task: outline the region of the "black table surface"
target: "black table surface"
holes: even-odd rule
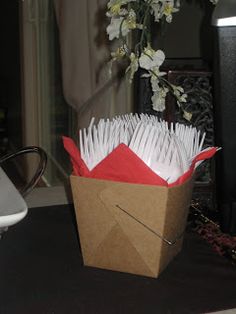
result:
[[[139,314],[203,313],[227,309],[236,308],[236,267],[229,262],[212,251],[211,247],[196,234],[192,232],[186,233],[182,252],[173,260],[159,278],[155,279],[83,266],[82,258],[72,206],[54,206],[30,209],[25,219],[8,230],[0,241],[0,314],[71,314],[75,313],[82,314],[118,314]]]

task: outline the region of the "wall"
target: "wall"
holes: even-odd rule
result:
[[[174,14],[172,23],[168,24],[162,31],[162,35],[157,35],[156,44],[164,50],[167,58],[181,58],[185,59],[192,58],[200,58],[210,63],[212,59],[212,45],[213,37],[211,23],[211,15],[214,7],[209,0],[181,0],[181,4],[180,11]]]

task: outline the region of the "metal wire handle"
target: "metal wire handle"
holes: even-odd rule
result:
[[[160,234],[155,231],[145,224],[143,223],[120,206],[118,205],[116,205],[116,207],[123,211],[126,214],[132,218],[138,223],[144,227],[152,233],[162,240],[167,244],[169,245],[173,245],[177,243],[176,242],[182,238],[185,232],[185,230],[184,230],[180,233],[172,240],[170,240],[164,237]]]
[[[8,160],[24,154],[33,153],[34,153],[38,154],[40,158],[38,166],[34,175],[32,179],[19,191],[23,197],[24,197],[32,191],[39,181],[43,174],[46,168],[47,162],[47,155],[45,151],[41,148],[36,146],[29,146],[18,150],[15,152],[7,154],[0,158],[0,165],[4,162]]]

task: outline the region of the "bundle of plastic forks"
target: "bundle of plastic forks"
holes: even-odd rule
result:
[[[195,127],[185,125],[177,123],[171,123],[169,127],[167,122],[160,120],[155,116],[144,114],[129,114],[122,116],[118,116],[110,120],[100,119],[96,126],[94,117],[88,128],[79,131],[79,141],[81,157],[90,171],[105,158],[118,146],[122,143],[126,145],[154,172],[169,183],[173,183],[180,177],[189,170],[193,160],[203,151],[205,133],[201,134]],[[200,165],[199,161],[195,166]]]

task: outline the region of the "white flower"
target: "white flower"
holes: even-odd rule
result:
[[[174,94],[177,96],[178,96],[182,93],[184,93],[184,89],[180,86],[177,86],[172,84],[171,86],[172,86]]]
[[[184,102],[186,102],[187,94],[184,93],[184,89],[180,86],[176,86],[171,84],[173,91],[173,93],[177,99],[178,104],[179,103]]]
[[[134,11],[134,10],[131,9],[126,17],[113,17],[111,18],[111,22],[108,26],[107,28],[107,32],[109,36],[109,40],[114,40],[112,39],[119,38],[121,34],[124,37],[129,33],[131,29],[135,29],[136,27],[136,15]]]
[[[111,0],[109,1],[108,1],[107,5],[108,9],[109,9],[116,6],[120,6],[128,4],[128,3],[136,1],[137,0]]]
[[[128,26],[124,22],[124,18],[122,17],[117,18],[113,17],[111,19],[111,23],[109,24],[107,28],[107,32],[109,36],[109,40],[113,40],[115,38],[119,38],[120,36],[120,30],[122,35],[122,36],[126,36],[128,34],[129,30]],[[122,27],[121,25],[122,22]]]
[[[152,106],[155,111],[157,111],[161,112],[165,110],[165,105],[166,97],[168,90],[168,89],[164,87],[160,87],[155,93],[154,91],[152,98],[151,97],[152,102]]]
[[[184,110],[183,111],[183,117],[188,121],[190,121],[192,117],[192,113],[188,112]]]
[[[131,83],[134,77],[134,75],[138,69],[139,67],[138,59],[136,55],[132,52],[130,55],[130,64],[129,66],[126,70],[126,72],[130,71],[130,75],[129,79],[130,83]]]
[[[152,12],[153,16],[154,15],[156,23],[157,21],[158,23],[163,16],[167,17],[166,18],[166,20],[169,24],[172,20],[172,13],[178,12],[179,11],[178,6],[179,8],[179,3],[177,0],[176,4],[176,8],[174,5],[174,0],[153,0],[151,4]]]
[[[151,83],[152,91],[155,92],[159,90],[160,89],[158,77],[154,76],[156,75],[151,75]]]
[[[160,83],[161,85],[159,78],[160,77],[165,75],[167,73],[163,72],[158,72],[160,73],[154,73],[156,74],[153,73],[149,76],[151,76],[151,80],[149,81],[151,81],[152,91],[155,92],[159,90],[160,88]]]
[[[179,9],[174,7],[174,2],[173,0],[171,1],[166,1],[165,5],[164,3],[163,11],[163,15],[167,16],[166,17],[166,21],[169,23],[173,22],[172,21],[172,13],[178,12],[179,10]]]
[[[129,29],[135,29],[136,27],[136,14],[134,10],[132,9],[130,9],[127,16],[125,20],[125,22],[127,25]]]
[[[183,93],[182,95],[177,98],[177,102],[180,103],[184,103],[182,102],[186,103],[187,101],[187,94]]]
[[[106,12],[106,16],[110,18],[114,16],[118,16],[118,15],[122,17],[123,16],[127,15],[128,14],[128,10],[124,8],[121,8],[118,13],[113,13],[112,11],[108,11]]]
[[[165,59],[165,56],[163,51],[162,50],[158,50],[156,51],[150,48],[151,47],[146,47],[141,55],[139,59],[139,64],[141,68],[148,70],[153,70],[157,67],[161,66]]]
[[[122,58],[127,54],[125,53],[129,50],[127,50],[127,46],[125,45],[120,47],[119,47],[115,50],[117,51],[111,52],[111,55],[114,61]]]
[[[137,1],[135,0],[110,0],[107,5],[107,6],[109,10],[108,16],[123,15],[122,9],[121,6],[128,4],[130,2]]]

